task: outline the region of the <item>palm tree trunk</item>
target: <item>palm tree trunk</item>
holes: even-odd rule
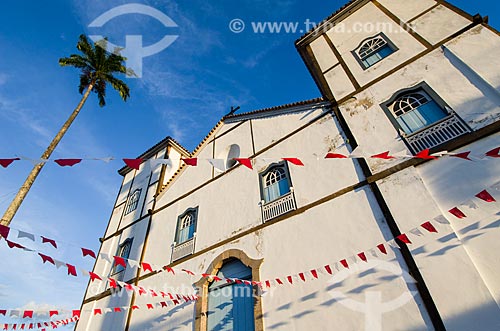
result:
[[[5,212],[0,222],[0,224],[7,226],[9,225],[26,196],[38,175],[45,164],[45,162],[41,162],[36,164],[30,173]],[[41,159],[48,159],[79,113],[93,88],[94,83],[90,83],[81,100],[70,116],[59,131],[41,157]]]

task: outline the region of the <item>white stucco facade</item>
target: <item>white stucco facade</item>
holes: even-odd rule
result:
[[[476,201],[475,208],[463,207],[468,216],[464,221],[456,219],[447,211],[500,180],[500,163],[484,157],[484,153],[500,146],[500,57],[500,36],[479,17],[472,17],[443,1],[425,0],[355,0],[295,43],[324,98],[224,117],[191,154],[169,137],[142,155],[147,159],[170,159],[152,169],[146,161],[138,171],[126,167],[120,171],[124,178],[99,252],[113,257],[127,238],[132,240],[129,259],[201,274],[215,274],[225,262],[236,258],[252,269],[253,281],[271,280],[305,272],[307,280],[294,279],[294,284],[263,286],[254,300],[255,330],[498,330],[500,326],[500,231],[499,204]],[[130,309],[117,313],[94,315],[95,308],[128,307],[160,302],[162,298],[126,294],[112,294],[105,283],[90,283],[76,330],[184,330],[207,331],[207,285],[202,278],[180,273],[150,273],[128,265],[120,279],[142,288],[179,293],[200,285],[199,300],[159,309]],[[409,93],[422,93],[443,111],[443,117],[412,132],[405,132],[392,107],[394,100]],[[275,165],[286,169],[293,208],[264,220],[263,175]],[[453,153],[472,151],[485,159],[473,161],[450,157],[428,160],[398,158],[387,160],[370,158],[324,159],[327,153],[372,155],[378,153],[416,155],[415,144],[428,147],[431,153],[442,151]],[[451,224],[435,224],[439,233],[411,236],[412,244],[399,249],[388,249],[387,255],[369,256],[370,249],[443,214]],[[356,49],[380,33],[392,52],[372,64],[357,56]],[[189,210],[196,210],[196,227],[188,242],[193,251],[178,255],[179,223]],[[314,279],[309,271],[347,258],[351,266]],[[219,172],[206,160],[223,159],[226,166],[236,157],[252,159],[253,171],[239,164]],[[114,278],[112,263],[99,257],[93,272]],[[464,130],[438,142],[425,140],[453,125]],[[360,23],[383,26],[385,31],[354,31]],[[136,210],[127,212],[132,194],[141,191]],[[284,157],[300,158],[305,166],[282,163]],[[183,165],[181,158],[198,158],[197,167]],[[362,310],[377,301],[378,316]],[[368,264],[352,256],[367,251]],[[490,193],[500,202],[500,191],[492,189]]]

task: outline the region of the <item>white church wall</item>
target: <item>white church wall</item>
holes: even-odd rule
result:
[[[385,7],[400,19],[404,22],[407,22],[421,13],[429,9],[438,3],[434,0],[405,1],[399,0],[379,0],[377,1]]]
[[[105,309],[109,309],[109,308],[129,306],[131,298],[124,289],[120,293],[105,297],[97,301],[93,301],[84,305],[83,304],[80,320],[75,331],[84,331],[107,330],[112,331],[125,329],[126,319],[128,314],[128,310],[117,312],[111,312],[105,313]],[[94,315],[94,309],[101,309],[102,314]]]
[[[428,41],[433,44],[436,44],[472,23],[470,20],[464,17],[442,5],[441,5],[418,18],[413,21],[412,25],[417,32]]]
[[[324,36],[320,36],[312,42],[311,42],[310,46],[318,64],[323,73],[335,65],[339,63],[337,58],[328,44]]]
[[[469,330],[477,328],[479,319],[483,321],[480,330],[494,330],[493,325],[500,323],[498,307],[465,248],[451,227],[447,226],[440,226],[438,234],[430,235],[420,238],[410,235],[413,244],[409,245],[412,253],[447,328],[451,330]],[[386,201],[401,231],[405,232],[437,216],[442,212],[425,186],[415,168],[408,168],[378,182],[377,182]],[[475,318],[466,318],[473,315]]]

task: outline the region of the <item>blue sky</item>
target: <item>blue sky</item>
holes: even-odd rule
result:
[[[55,0],[48,2],[5,0],[0,15],[0,131],[2,135],[0,157],[24,156],[38,158],[81,97],[77,92],[78,72],[72,69],[59,67],[57,59],[75,52],[76,40],[81,33],[106,35],[114,44],[125,45],[125,35],[143,35],[143,45],[154,44],[167,33],[180,36],[170,47],[143,60],[143,77],[126,80],[131,88],[131,99],[124,104],[110,88],[106,108],[99,108],[93,95],[52,157],[135,157],[166,136],[172,136],[191,151],[218,120],[233,106],[240,105],[243,112],[318,97],[319,92],[294,47],[294,42],[302,33],[257,34],[252,32],[249,21],[319,22],[344,4],[345,0],[318,1],[276,0],[231,1],[223,0],[213,3],[202,1],[137,1],[162,11],[178,24],[178,28],[166,28],[153,18],[134,14],[117,17],[101,28],[88,28],[89,23],[109,9],[130,2],[120,1],[97,1]],[[122,165],[119,160],[108,163],[88,161],[71,168],[62,168],[50,163],[45,167],[14,220],[13,227],[98,249],[98,238],[103,235],[122,178],[116,172]],[[38,257],[8,249],[0,243],[0,256],[4,262],[0,272],[0,308],[45,307],[78,308],[87,282],[85,277],[71,278],[62,271],[40,263]],[[0,171],[0,213],[5,209],[32,166],[30,162],[22,161]],[[473,14],[490,15],[490,25],[500,29],[500,7],[499,2],[454,0],[453,3]],[[48,255],[92,269],[91,261],[81,259],[74,247],[66,246],[57,251],[44,248]],[[239,34],[231,32],[227,24],[237,17],[247,22],[247,28]]]

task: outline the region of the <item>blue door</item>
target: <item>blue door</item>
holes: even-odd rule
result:
[[[239,284],[229,284],[225,281],[213,282],[209,287],[208,302],[208,331],[252,331],[255,329],[254,324],[254,308],[253,289],[251,285]],[[224,264],[217,274],[218,277],[225,278],[236,278],[240,279],[251,280],[251,269],[242,264],[239,260],[233,260]]]

